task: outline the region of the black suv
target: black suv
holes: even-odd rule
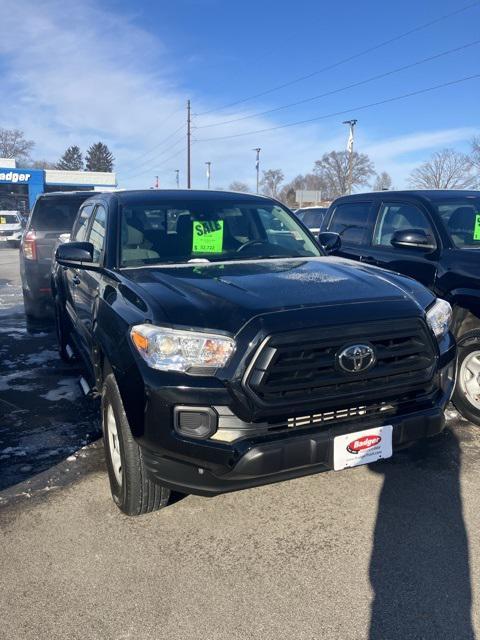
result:
[[[53,310],[50,284],[53,255],[54,249],[61,235],[70,233],[79,208],[82,203],[97,192],[91,191],[73,191],[71,192],[54,192],[42,194],[38,197],[30,214],[20,246],[20,268],[25,312],[28,320],[32,320],[53,317]]]
[[[358,194],[340,198],[333,202],[324,221],[323,229],[341,234],[341,248],[334,250],[335,254],[411,276],[431,289],[436,295],[449,301],[453,309],[452,330],[458,342],[458,374],[453,400],[459,411],[472,422],[480,424],[480,191],[434,190],[428,191],[393,191]]]
[[[92,388],[102,394],[102,418],[108,470],[113,498],[125,513],[135,515],[166,505],[171,490],[202,495],[213,495],[332,469],[341,469],[392,456],[392,449],[440,432],[444,426],[443,411],[452,393],[456,348],[449,328],[451,307],[414,280],[327,256],[293,214],[275,200],[254,195],[206,191],[153,191],[103,193],[83,203],[75,223],[71,242],[58,246],[52,284],[60,352],[66,360],[72,349],[84,359]]]

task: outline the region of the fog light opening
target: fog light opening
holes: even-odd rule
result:
[[[215,411],[209,407],[200,407],[178,406],[174,408],[174,427],[177,433],[183,436],[201,439],[206,439],[211,437],[216,432],[218,419]]]

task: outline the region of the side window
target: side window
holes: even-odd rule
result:
[[[420,230],[424,231],[434,244],[435,240],[434,235],[430,224],[425,214],[415,205],[408,203],[383,203],[379,212],[373,238],[373,244],[376,246],[383,246],[392,248],[391,242],[394,232],[401,230]]]
[[[89,204],[81,208],[80,213],[75,224],[71,237],[72,241],[82,242],[86,240],[85,239],[89,221],[93,210],[93,204]]]
[[[103,205],[97,205],[88,236],[87,241],[93,244],[94,249],[93,258],[93,262],[98,263],[100,259],[104,246],[105,239],[106,219],[106,211]]]
[[[369,214],[371,207],[371,202],[351,202],[340,204],[336,206],[332,217],[329,224],[328,231],[337,233],[341,236],[342,244],[359,246],[366,244],[366,233]]]

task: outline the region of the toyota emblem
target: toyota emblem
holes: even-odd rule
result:
[[[374,350],[369,344],[354,344],[346,347],[339,352],[337,356],[337,360],[338,364],[342,370],[348,373],[359,373],[364,372],[371,368],[375,363],[376,359]]]

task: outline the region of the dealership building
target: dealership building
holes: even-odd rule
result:
[[[28,213],[33,206],[38,195],[43,193],[57,191],[86,190],[111,191],[117,187],[116,174],[107,172],[71,171],[52,169],[25,169],[16,167],[15,160],[0,158],[0,210],[16,210],[24,214]]]

